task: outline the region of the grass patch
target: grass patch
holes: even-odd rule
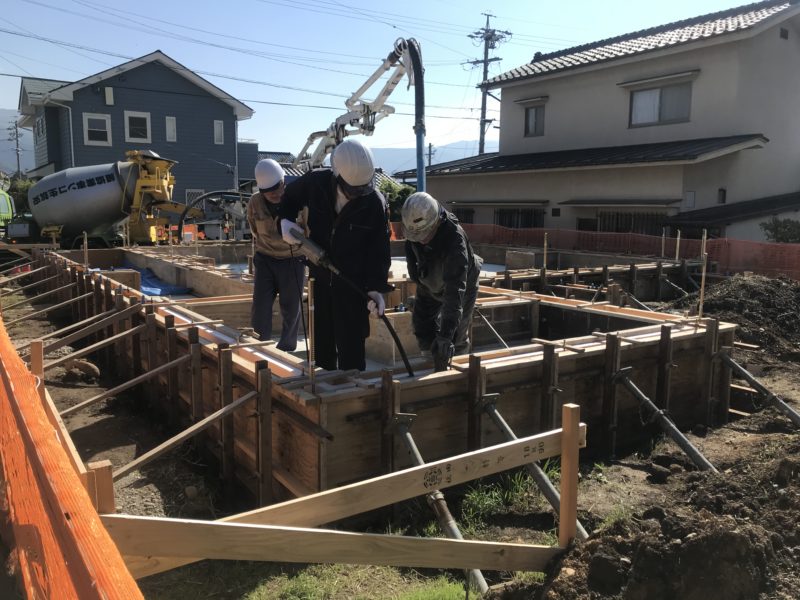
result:
[[[422,577],[417,571],[385,567],[350,565],[313,565],[293,567],[288,565],[241,561],[206,561],[150,577],[139,583],[144,596],[148,600],[300,600],[452,600],[464,598],[463,582],[455,581],[445,574],[434,577]]]
[[[606,515],[601,522],[598,529],[606,529],[619,522],[627,520],[631,517],[632,513],[631,508],[621,505],[619,505]]]

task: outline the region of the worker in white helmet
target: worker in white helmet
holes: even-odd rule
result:
[[[407,266],[410,279],[417,283],[417,291],[413,306],[412,323],[414,332],[422,352],[431,351],[436,371],[446,370],[454,353],[465,353],[469,347],[469,327],[478,291],[480,272],[483,260],[474,253],[465,232],[454,215],[448,212],[428,193],[418,191],[407,198],[401,211],[406,241]]]
[[[382,316],[385,306],[384,293],[392,291],[387,282],[390,263],[389,227],[384,197],[374,187],[374,165],[371,151],[356,139],[346,139],[335,148],[331,157],[331,168],[311,171],[287,186],[280,210],[282,231],[286,242],[293,243],[292,229],[300,229],[294,222],[298,211],[307,207],[309,238],[323,249],[334,266],[362,292],[354,290],[342,279],[321,267],[310,265],[310,275],[315,278],[314,295],[315,362],[324,369],[349,369],[366,370],[364,343],[369,334],[369,313]],[[370,299],[367,303],[362,294],[367,294]]]
[[[255,177],[258,191],[251,196],[247,209],[247,216],[253,237],[255,250],[253,261],[255,272],[253,299],[251,313],[251,322],[254,330],[263,341],[272,337],[272,316],[274,300],[278,297],[282,320],[281,336],[276,348],[290,352],[296,349],[300,314],[300,307],[305,267],[301,257],[284,241],[278,227],[278,209],[284,190],[285,173],[281,165],[271,159],[262,159],[255,166]]]

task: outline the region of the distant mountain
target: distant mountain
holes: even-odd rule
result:
[[[416,148],[371,148],[374,156],[376,165],[389,174],[404,170],[416,168]],[[447,162],[477,155],[478,151],[478,140],[473,140],[455,142],[445,145],[433,147],[434,152],[431,160],[432,164]],[[495,141],[486,141],[485,152],[496,152],[499,144]],[[424,161],[427,167],[428,159],[426,152]]]
[[[18,115],[17,111],[13,109],[0,109],[0,170],[6,173],[13,174],[17,169],[15,149],[15,142],[9,140],[10,133],[7,129],[16,119]],[[33,151],[32,133],[28,130],[18,130],[23,134],[20,140],[20,147],[21,151],[20,160],[20,165],[23,172],[34,167],[35,158]]]

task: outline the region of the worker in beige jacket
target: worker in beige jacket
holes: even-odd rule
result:
[[[258,162],[255,168],[255,175],[258,191],[251,196],[247,209],[247,215],[254,241],[255,251],[253,260],[255,271],[254,289],[251,316],[252,327],[262,340],[269,340],[272,334],[272,309],[276,295],[279,299],[282,321],[282,329],[277,348],[290,352],[296,349],[304,275],[304,264],[299,256],[282,238],[278,225],[278,208],[283,194],[285,172],[277,162],[271,159],[265,159]]]

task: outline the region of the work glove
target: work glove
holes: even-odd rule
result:
[[[371,298],[368,302],[367,307],[369,311],[373,316],[378,317],[383,316],[385,309],[385,301],[383,295],[376,291],[370,291],[366,294]]]
[[[434,361],[434,370],[437,372],[447,370],[454,353],[454,346],[450,339],[442,337],[436,337],[431,346],[431,351]]]
[[[304,237],[304,230],[294,222],[287,219],[281,219],[280,224],[282,237],[285,242],[290,245],[297,245],[300,243],[298,239],[294,237],[292,232],[294,231]]]

